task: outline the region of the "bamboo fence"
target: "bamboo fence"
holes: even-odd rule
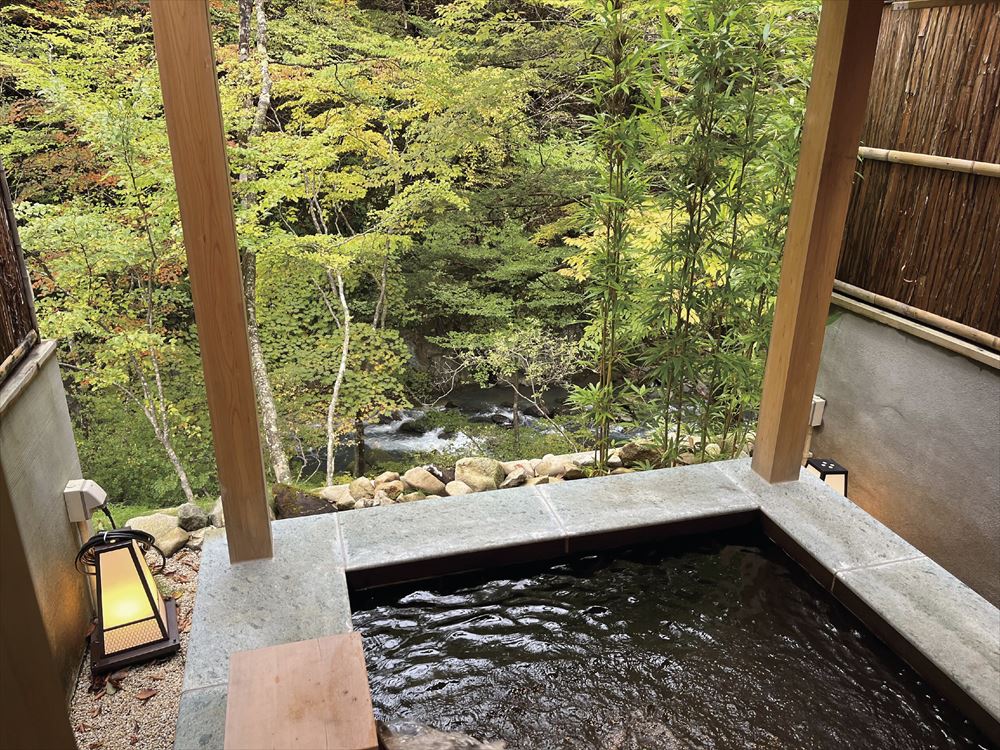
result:
[[[926,7],[885,8],[859,162],[837,275],[838,281],[994,336],[1000,335],[1000,1]]]
[[[21,252],[5,172],[0,164],[0,383],[5,378],[38,340],[37,326],[32,303],[32,296],[26,270]]]

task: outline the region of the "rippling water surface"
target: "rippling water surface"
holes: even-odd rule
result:
[[[668,750],[675,748],[920,748],[989,747],[973,728],[765,538],[743,532],[737,537],[668,541],[659,546],[579,559],[538,570],[499,570],[506,577],[449,579],[416,589],[362,593],[355,597],[354,627],[363,634],[376,715],[381,719],[406,719],[491,740],[501,739],[522,750],[569,748]]]

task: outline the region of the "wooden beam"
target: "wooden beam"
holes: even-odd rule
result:
[[[187,257],[219,479],[226,520],[229,554],[232,562],[272,557],[272,542],[251,365],[230,182],[207,0],[151,0],[155,48]]]
[[[785,243],[780,281],[766,368],[753,461],[753,469],[771,483],[798,479],[811,401],[817,375],[837,262],[842,239],[872,72],[883,4],[869,0],[827,0],[822,8],[798,168]]]

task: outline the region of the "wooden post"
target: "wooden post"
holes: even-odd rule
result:
[[[0,747],[28,750],[73,750],[77,747],[68,717],[67,700],[43,619],[34,587],[24,541],[17,523],[6,481],[0,466],[0,563],[3,573],[0,585],[0,682]]]
[[[770,483],[798,479],[811,400],[818,370],[830,300],[847,211],[872,72],[883,3],[870,0],[828,0],[823,2],[798,168],[785,243],[783,261],[766,369],[752,467]]]
[[[230,561],[235,562],[272,556],[272,542],[251,365],[230,182],[207,0],[151,0],[155,47],[190,277],[219,479],[226,521]]]

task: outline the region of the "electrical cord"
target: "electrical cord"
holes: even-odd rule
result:
[[[109,544],[128,541],[137,543],[144,554],[151,549],[156,551],[160,558],[160,562],[156,572],[161,572],[165,565],[165,555],[156,545],[154,536],[146,532],[125,527],[125,528],[99,532],[91,537],[81,548],[76,557],[75,566],[79,572],[88,575],[96,575],[96,564],[97,548]]]

